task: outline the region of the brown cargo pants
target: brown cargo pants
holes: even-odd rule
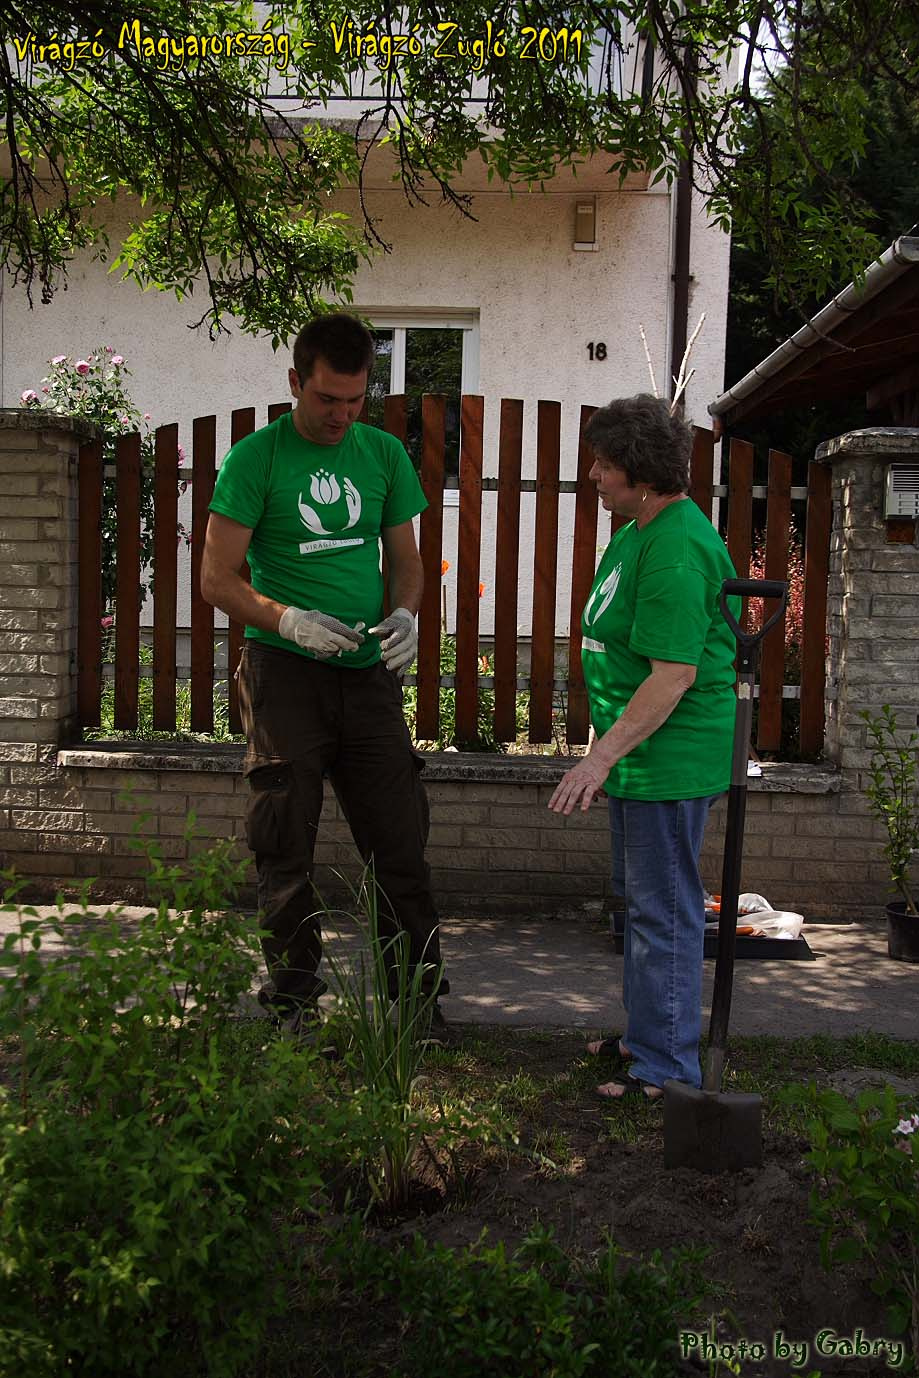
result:
[[[380,933],[384,940],[401,931],[407,935],[411,962],[425,964],[425,989],[432,989],[440,959],[438,923],[424,853],[428,832],[428,803],[420,777],[423,761],[413,749],[403,715],[401,684],[380,662],[366,669],[349,668],[246,640],[238,673],[240,711],[248,742],[244,770],[250,789],[246,822],[247,842],[255,857],[266,963],[275,991],[271,1002],[282,1011],[312,999],[325,988],[317,973],[321,957],[321,904],[312,883],[314,847],[323,799],[323,776],[328,775],[363,861],[374,865]],[[390,947],[389,992],[395,993],[395,955]],[[441,978],[439,993],[450,988]]]

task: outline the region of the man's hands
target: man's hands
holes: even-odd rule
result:
[[[416,657],[418,641],[414,615],[403,607],[398,607],[377,626],[369,629],[370,634],[380,636],[383,663],[389,670],[398,675],[402,675]]]
[[[318,658],[324,660],[340,655],[344,651],[355,651],[366,639],[362,632],[360,622],[353,629],[335,618],[316,610],[303,610],[289,606],[281,616],[278,630],[280,635],[309,651]]]

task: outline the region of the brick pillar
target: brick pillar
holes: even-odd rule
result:
[[[847,433],[819,446],[816,457],[832,465],[833,526],[828,597],[828,689],[825,752],[848,776],[847,787],[860,788],[871,756],[865,725],[858,715],[863,708],[876,714],[883,704],[890,704],[904,727],[916,727],[919,712],[919,552],[914,533],[912,543],[892,542],[893,531],[883,517],[885,470],[890,462],[919,463],[919,429],[873,428]]]
[[[79,443],[93,435],[92,425],[79,419],[23,409],[0,409],[0,762],[46,762],[53,759],[56,746],[74,736],[76,723],[77,535],[77,459]]]

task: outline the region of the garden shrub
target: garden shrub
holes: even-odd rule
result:
[[[200,854],[183,873],[152,858],[152,877],[162,901],[129,933],[116,913],[63,912],[51,922],[26,908],[3,948],[8,977],[0,990],[0,1037],[7,1054],[5,1085],[0,1086],[0,1342],[5,1371],[29,1378],[79,1372],[97,1378],[131,1375],[236,1374],[256,1350],[269,1318],[283,1306],[288,1231],[346,1155],[361,1152],[349,1103],[326,1092],[324,1064],[289,1041],[259,1038],[265,1025],[235,1023],[239,999],[250,987],[258,957],[253,927],[227,903],[235,872],[227,843]],[[73,945],[61,955],[46,955],[41,946],[55,936]]]
[[[604,1378],[663,1378],[678,1372],[677,1332],[701,1302],[700,1253],[691,1250],[665,1264],[656,1253],[648,1263],[621,1268],[616,1248],[611,1242],[596,1261],[579,1267],[559,1246],[549,1231],[536,1227],[510,1256],[502,1245],[480,1244],[458,1251],[416,1237],[395,1253],[354,1233],[331,1244],[329,1254],[352,1285],[381,1301],[399,1306],[403,1325],[400,1378],[423,1378],[432,1371],[433,1355],[438,1378]]]
[[[808,1128],[812,1146],[807,1160],[820,1177],[811,1195],[811,1219],[820,1231],[821,1259],[825,1268],[867,1260],[872,1266],[871,1288],[887,1306],[889,1326],[894,1335],[909,1334],[915,1363],[919,1360],[919,1155],[914,1148],[919,1118],[905,1100],[898,1098],[890,1086],[864,1091],[852,1102],[835,1090],[819,1090],[813,1085],[789,1087],[785,1099],[810,1113]]]

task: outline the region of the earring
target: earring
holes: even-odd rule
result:
[[[646,488],[643,492],[642,499],[642,503],[644,503],[647,499],[648,494],[648,490]]]

